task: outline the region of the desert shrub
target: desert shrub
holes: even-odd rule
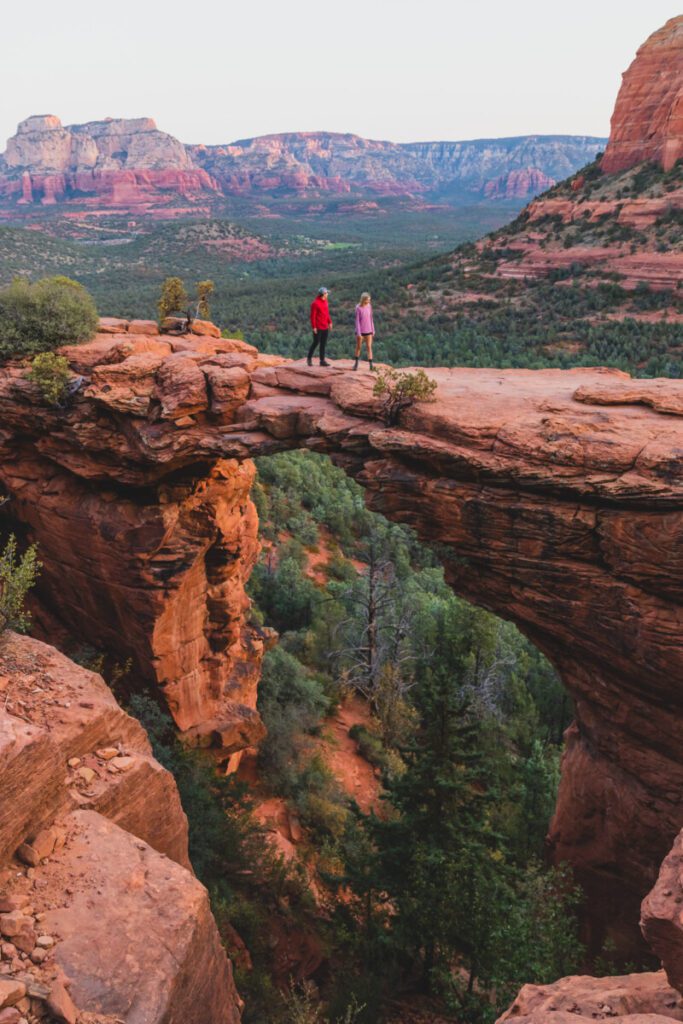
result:
[[[214,290],[214,282],[208,279],[198,282],[197,287],[197,310],[198,316],[204,319],[208,319],[210,315],[210,311],[208,299]]]
[[[319,835],[324,836],[329,834],[333,839],[339,839],[343,834],[348,820],[349,812],[345,806],[330,798],[313,793],[304,793],[296,803],[306,824]]]
[[[52,352],[42,352],[34,357],[27,378],[36,385],[44,401],[50,405],[57,405],[65,395],[67,386],[71,373],[67,359]]]
[[[36,581],[41,565],[37,557],[36,545],[31,545],[22,556],[18,555],[16,538],[11,534],[0,556],[0,633],[6,629],[25,631],[30,623],[30,614],[24,610],[26,596]]]
[[[250,592],[271,624],[280,632],[309,627],[319,595],[317,588],[304,574],[296,553],[293,549],[284,555],[276,566],[272,568],[262,562],[256,568],[250,582]]]
[[[402,411],[416,402],[432,400],[438,384],[429,378],[425,372],[421,369],[412,372],[396,370],[389,368],[378,374],[373,390],[373,394],[382,400],[381,411],[382,417],[388,426],[395,425],[398,421]]]
[[[258,707],[268,732],[259,750],[259,763],[266,779],[278,791],[291,796],[298,784],[299,761],[307,746],[305,737],[315,731],[321,719],[328,711],[330,704],[320,680],[295,658],[280,646],[267,653],[264,659],[262,677],[259,687]]]
[[[376,767],[383,769],[387,766],[387,752],[379,736],[371,732],[363,724],[354,724],[349,730],[349,737],[357,743],[359,753],[371,764]]]
[[[27,278],[17,278],[7,287],[0,289],[0,359],[53,350],[61,345],[89,340],[95,332],[98,324],[98,315],[93,299],[82,285],[66,277],[58,276],[39,280],[33,284]]]

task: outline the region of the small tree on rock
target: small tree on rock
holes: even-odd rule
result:
[[[417,402],[434,400],[433,396],[437,388],[437,383],[429,378],[422,368],[415,371],[401,371],[388,368],[378,373],[373,390],[373,395],[382,399],[381,414],[387,427],[396,425],[399,421],[402,411]]]
[[[0,634],[7,628],[25,632],[30,622],[30,614],[24,610],[24,603],[27,594],[36,581],[41,565],[37,557],[36,545],[31,545],[22,556],[18,556],[16,538],[11,534],[4,549],[0,555]]]
[[[177,277],[170,277],[165,279],[157,305],[160,321],[174,313],[184,312],[188,306],[189,300],[183,281]]]
[[[182,279],[175,277],[169,277],[164,281],[157,305],[160,321],[175,314],[180,314],[186,318],[188,328],[195,318],[208,319],[210,313],[208,301],[214,290],[214,282],[208,279],[198,282],[196,286],[196,298],[190,299]]]

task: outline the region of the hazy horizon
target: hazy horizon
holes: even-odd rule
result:
[[[442,10],[438,0],[425,0],[419,7],[397,0],[387,17],[377,3],[349,0],[340,19],[307,0],[298,0],[291,6],[252,5],[248,9],[215,11],[200,2],[194,22],[187,24],[187,6],[171,0],[157,13],[159,5],[120,0],[115,24],[98,25],[86,0],[72,0],[68,22],[55,6],[39,0],[30,19],[14,8],[5,15],[5,52],[0,72],[0,87],[5,100],[0,111],[0,151],[20,121],[33,114],[52,113],[68,125],[111,117],[153,117],[159,128],[187,143],[220,144],[267,134],[324,131],[397,142],[452,141],[536,135],[606,136],[621,77],[645,39],[679,11],[667,0],[652,0],[647,9],[629,10],[614,1],[598,6],[578,0],[568,10],[553,10],[551,21],[541,0],[520,0],[513,8],[499,0],[474,11]]]

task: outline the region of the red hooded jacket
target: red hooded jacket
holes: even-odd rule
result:
[[[320,296],[317,296],[315,300],[312,302],[310,311],[311,325],[314,330],[322,330],[329,329],[332,324],[328,302]]]

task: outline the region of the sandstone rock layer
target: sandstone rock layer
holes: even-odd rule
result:
[[[509,139],[399,144],[328,132],[270,135],[219,146],[187,146],[157,128],[152,118],[110,119],[65,127],[55,115],[34,115],[21,122],[0,159],[0,202],[16,216],[35,214],[36,207],[63,204],[105,211],[130,208],[132,212],[158,214],[178,196],[188,201],[187,207],[168,209],[167,216],[188,215],[198,200],[210,206],[221,194],[275,198],[306,196],[344,199],[351,194],[362,201],[339,206],[336,212],[376,212],[375,202],[363,203],[362,195],[396,196],[419,209],[425,205],[421,195],[446,193],[449,198],[527,199],[592,160],[605,140],[586,136],[525,136]]]

